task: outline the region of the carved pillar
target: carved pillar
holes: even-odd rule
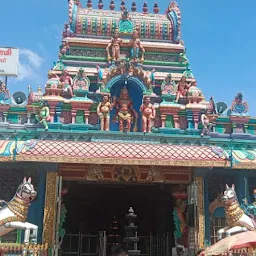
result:
[[[179,129],[180,127],[179,119],[179,115],[177,114],[173,114],[174,125],[176,129]]]
[[[4,112],[3,115],[4,119],[4,123],[7,123],[7,117],[8,113],[6,112]]]
[[[90,113],[90,111],[86,111],[85,109],[84,114],[85,120],[85,124],[88,124],[88,120]]]
[[[162,114],[161,117],[161,122],[162,126],[161,124],[162,128],[165,128],[166,115],[164,114]]]
[[[44,214],[44,218],[43,239],[43,243],[48,243],[50,247],[52,244],[53,246],[55,235],[55,226],[56,212],[57,190],[56,192],[57,184],[57,172],[49,172],[50,173],[47,173],[46,188],[45,203]]]
[[[77,110],[76,109],[72,109],[71,112],[72,120],[72,124],[76,123],[76,116]]]
[[[59,106],[56,106],[56,115],[57,119],[56,122],[59,123],[60,123],[60,118],[62,109],[61,105],[57,105]]]
[[[193,114],[191,110],[187,110],[187,115],[188,125],[188,129],[193,129]]]
[[[27,124],[30,124],[31,122],[31,113],[27,113]]]
[[[204,237],[205,233],[204,226],[205,221],[204,212],[204,185],[203,187],[204,182],[204,178],[201,176],[197,177],[196,176],[197,190],[197,203],[198,221],[198,244],[199,248],[203,248],[204,246]]]
[[[198,129],[199,117],[199,111],[194,111],[193,114],[194,128],[194,129]]]
[[[54,121],[55,110],[55,106],[50,106],[49,110],[50,114],[50,122],[53,123]]]

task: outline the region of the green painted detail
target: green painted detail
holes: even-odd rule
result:
[[[166,116],[165,127],[168,128],[174,128],[174,123],[173,116],[172,115],[168,115]]]
[[[82,23],[82,33],[85,34],[86,34],[87,30],[87,19],[84,17],[83,16]]]
[[[69,111],[73,108],[72,107],[70,104],[64,103],[62,106],[62,110]]]
[[[225,129],[226,130],[224,126],[222,125],[216,125],[216,129],[215,127],[216,132],[224,134],[222,133],[225,133]]]
[[[248,123],[251,124],[256,124],[256,119],[250,119]]]
[[[151,38],[155,38],[155,23],[151,21],[150,24],[150,32]]]
[[[92,30],[93,34],[96,34],[97,30],[97,18],[93,18],[92,21]]]
[[[133,25],[131,21],[129,20],[120,20],[119,25],[119,32],[122,33],[127,34],[131,34],[133,31]]]
[[[103,35],[106,35],[107,31],[107,19],[105,18],[103,19],[102,20],[102,27]]]
[[[21,242],[22,234],[22,230],[18,229],[17,228],[17,233],[16,242],[17,244],[21,244],[22,240]]]
[[[96,104],[92,104],[90,108],[90,112],[96,112],[98,104],[99,103],[94,103]]]
[[[76,116],[76,123],[79,124],[84,124],[85,123],[84,112],[83,110],[78,110]]]
[[[9,121],[7,122],[14,123],[19,123],[19,115],[17,114],[8,114],[7,120]]]
[[[181,116],[186,117],[187,115],[186,111],[184,110],[183,110],[178,113],[180,117]]]
[[[74,60],[89,61],[97,61],[102,62],[103,60],[103,62],[107,61],[107,58],[97,57],[93,57],[77,56],[67,55],[62,59],[69,60]]]
[[[106,52],[106,49],[102,48],[98,48],[88,47],[72,46],[69,48],[77,50],[92,50]]]
[[[67,210],[64,204],[62,204],[61,209],[60,221],[59,228],[59,238],[62,240],[64,237],[66,233],[65,229],[63,227],[64,224],[66,219],[67,214]]]
[[[9,112],[27,112],[27,109],[26,108],[18,107],[10,107]]]
[[[250,124],[247,129],[247,132],[250,134],[255,134],[255,130],[256,131],[254,126],[250,126]]]

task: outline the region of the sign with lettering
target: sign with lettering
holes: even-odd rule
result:
[[[0,47],[0,76],[17,76],[18,72],[18,68],[19,50],[16,48],[14,48]]]

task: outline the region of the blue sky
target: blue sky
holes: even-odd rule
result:
[[[256,37],[255,33],[256,19],[255,11],[256,7],[256,0],[241,1],[235,0],[178,0],[182,15],[182,37],[187,48],[187,53],[194,74],[198,82],[198,86],[202,89],[206,97],[214,96],[217,101],[223,101],[230,105],[236,93],[241,91],[244,95],[244,100],[248,101],[250,114],[256,116],[256,84],[254,80],[256,52]],[[1,12],[0,19],[1,29],[0,46],[20,47],[20,76],[9,80],[8,86],[11,91],[27,91],[27,85],[31,85],[35,89],[39,85],[45,85],[48,70],[52,67],[52,63],[57,60],[58,49],[61,41],[61,34],[64,24],[68,19],[68,5],[67,0],[12,0],[11,7],[9,1],[1,1]],[[156,1],[162,13],[167,7],[169,1],[157,0],[148,0],[147,3],[150,9]],[[137,5],[140,11],[144,0],[138,0]],[[106,9],[108,7],[110,0],[103,0]],[[126,0],[126,5],[130,6],[133,0]],[[86,6],[86,0],[81,0],[82,4]],[[93,0],[95,8],[98,0]],[[119,1],[115,1],[118,8]]]

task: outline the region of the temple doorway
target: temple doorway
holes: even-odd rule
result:
[[[66,235],[62,245],[62,254],[67,255],[107,256],[111,254],[111,248],[117,244],[121,244],[125,235],[126,215],[131,206],[138,217],[135,224],[138,226],[138,235],[140,239],[138,247],[141,251],[141,255],[151,255],[162,256],[169,255],[169,252],[174,245],[174,237],[173,239],[174,228],[172,212],[173,212],[174,200],[170,195],[171,185],[157,184],[146,185],[130,184],[96,184],[72,182],[68,182],[63,185],[68,188],[69,193],[65,199],[65,203],[67,210],[67,216],[65,224]]]

